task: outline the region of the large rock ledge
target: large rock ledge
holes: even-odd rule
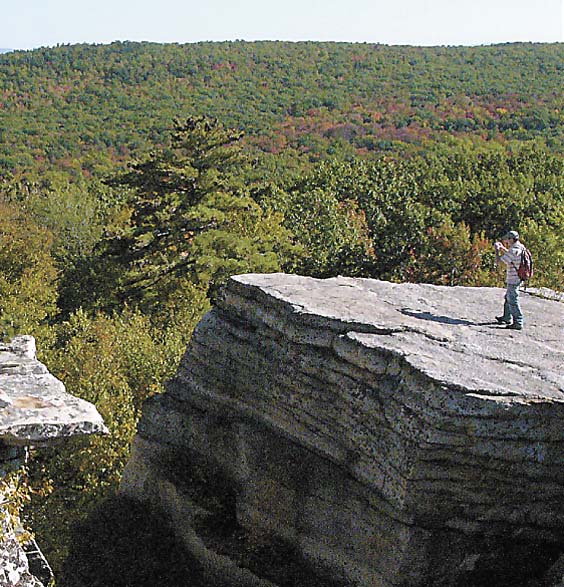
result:
[[[24,464],[26,457],[26,447],[47,445],[70,436],[107,432],[104,422],[94,406],[67,393],[63,383],[50,374],[45,366],[36,359],[35,340],[30,336],[20,336],[7,343],[0,343],[0,483],[8,473],[16,471]],[[30,566],[37,568],[37,573],[42,575],[45,585],[49,582],[50,570],[33,540],[22,547],[17,538],[19,528],[13,528],[13,521],[4,507],[11,499],[0,490],[0,587],[42,587],[42,583],[30,572]]]
[[[218,494],[243,528],[281,539],[295,547],[321,574],[357,586],[485,585],[484,576],[503,578],[516,587],[551,564],[564,544],[564,304],[524,294],[522,302],[527,322],[524,331],[507,331],[490,320],[500,312],[504,291],[496,288],[455,288],[340,278],[322,280],[278,274],[241,276],[230,279],[218,304],[198,325],[177,375],[165,394],[146,403],[131,458],[124,476],[121,491],[168,510],[180,536],[193,536],[205,509],[190,485],[202,470],[222,482]]]

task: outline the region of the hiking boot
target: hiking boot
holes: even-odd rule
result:
[[[498,324],[509,324],[511,323],[510,320],[505,319],[503,316],[496,316],[495,318]]]
[[[512,323],[513,324],[508,324],[506,327],[506,329],[522,330],[523,328],[524,327],[520,324]]]

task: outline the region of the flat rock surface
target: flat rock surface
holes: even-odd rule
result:
[[[219,477],[216,499],[233,494],[231,515],[252,532],[272,534],[288,542],[319,568],[328,568],[355,586],[411,587],[472,585],[471,574],[510,578],[514,587],[527,585],[527,552],[546,553],[564,543],[564,303],[542,298],[539,291],[521,292],[526,327],[521,331],[508,330],[494,320],[502,311],[505,289],[450,287],[347,278],[317,279],[285,274],[249,274],[230,278],[213,309],[198,324],[177,373],[163,394],[145,403],[133,454],[124,474],[121,490],[167,510],[155,488],[174,471],[180,497],[192,486],[191,467]],[[552,561],[542,559],[538,568],[548,568]]]
[[[521,302],[526,321],[525,330],[511,331],[497,324],[494,317],[502,313],[504,290],[497,288],[446,287],[421,284],[396,284],[366,279],[340,277],[324,280],[282,274],[250,275],[233,277],[228,288],[246,297],[250,296],[280,305],[281,311],[300,315],[306,324],[309,320],[313,325],[321,318],[335,322],[335,329],[348,333],[348,337],[366,347],[388,349],[437,381],[456,385],[476,394],[503,396],[530,401],[538,400],[564,402],[564,304],[521,292]]]
[[[103,433],[107,431],[100,415],[92,404],[67,393],[62,382],[49,373],[46,367],[35,358],[35,344],[32,337],[18,337],[9,342],[0,345],[0,438],[5,444],[14,445],[43,444],[56,439],[73,435]]]

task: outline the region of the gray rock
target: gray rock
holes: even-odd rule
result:
[[[7,445],[41,445],[66,437],[83,434],[105,433],[107,430],[100,415],[92,404],[66,393],[63,383],[50,374],[44,365],[35,358],[35,342],[32,336],[14,338],[10,343],[0,345],[0,440]]]
[[[522,302],[526,323],[524,331],[510,331],[498,326],[492,318],[502,310],[504,290],[492,288],[445,287],[342,278],[323,280],[279,274],[238,276],[229,281],[218,304],[198,325],[180,368],[167,393],[146,403],[135,449],[124,475],[122,492],[164,506],[156,488],[187,455],[200,468],[220,472],[236,496],[234,506],[240,525],[291,542],[322,573],[345,579],[349,585],[464,585],[470,576],[494,571],[498,564],[526,580],[523,546],[558,545],[564,538],[564,380],[564,304],[523,292]],[[183,492],[180,466],[176,476],[179,496]]]
[[[0,511],[0,533],[1,537],[0,560],[0,587],[43,587],[42,583],[29,571],[28,561],[24,551],[18,541],[17,538],[4,513]]]
[[[108,432],[94,405],[66,393],[63,383],[50,374],[44,365],[36,359],[35,342],[32,336],[15,337],[10,343],[0,344],[0,481],[10,472],[16,471],[24,464],[27,457],[27,446],[50,444],[72,435],[77,435]],[[42,577],[46,586],[53,574],[33,539],[23,546],[18,539],[18,531],[13,526],[14,521],[4,508],[11,498],[0,490],[0,587],[44,587],[38,577]],[[19,527],[19,520],[14,524]]]

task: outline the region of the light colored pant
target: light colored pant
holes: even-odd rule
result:
[[[519,298],[519,289],[520,283],[515,284],[507,284],[507,287],[505,296],[503,317],[505,321],[509,322],[512,318],[515,324],[523,326],[523,316],[520,305]]]

